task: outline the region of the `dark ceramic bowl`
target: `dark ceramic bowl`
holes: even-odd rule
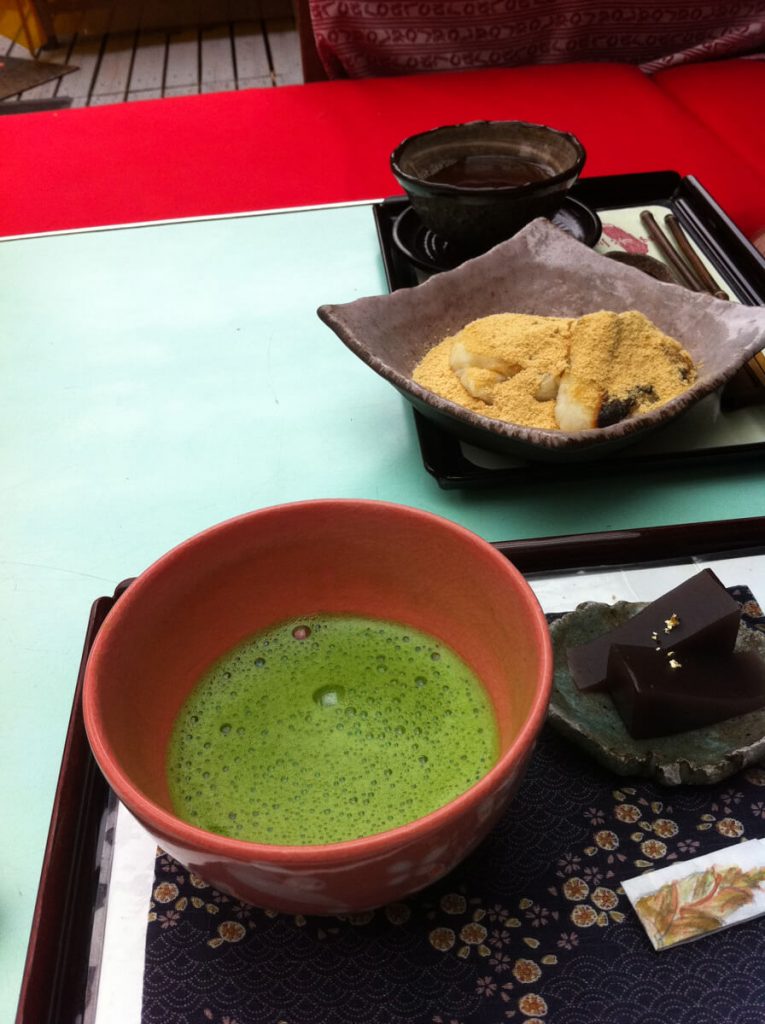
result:
[[[508,238],[536,217],[552,217],[581,173],[586,156],[583,146],[574,135],[545,126],[517,121],[478,121],[438,128],[409,137],[398,146],[391,156],[391,168],[423,223],[436,233],[459,244],[470,253],[477,254]],[[458,181],[432,180],[445,175]],[[530,174],[539,180],[529,180]]]
[[[338,305],[324,305],[317,311],[321,319],[371,368],[393,384],[417,409],[443,429],[476,446],[525,459],[552,461],[592,460],[609,454],[669,423],[704,396],[713,393],[765,344],[765,308],[744,306],[653,279],[637,269],[600,255],[543,219],[537,219],[508,241],[450,271],[440,273],[418,286]],[[484,416],[434,394],[411,379],[413,371],[429,349],[479,317],[509,312],[548,316],[577,317],[600,310],[623,311],[638,310],[687,349],[698,368],[698,380],[689,390],[651,412],[625,419],[610,426],[570,432],[530,428]]]

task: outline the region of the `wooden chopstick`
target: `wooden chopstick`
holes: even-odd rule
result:
[[[725,300],[729,300],[729,295],[721,289],[706,268],[691,245],[678,220],[671,212],[664,217],[664,222],[671,233],[681,252],[693,269],[697,277],[707,291],[716,297]],[[745,365],[759,387],[765,387],[765,353],[759,352]]]
[[[659,250],[680,284],[684,285],[694,291],[702,291],[706,290],[692,274],[685,263],[680,259],[672,245],[661,229],[650,211],[644,209],[640,214],[640,219],[649,236]]]
[[[691,244],[674,214],[668,213],[664,219],[664,223],[671,233],[678,247],[706,291],[721,299],[729,299],[728,294],[722,290],[706,268]]]
[[[696,254],[676,218],[670,213],[666,215],[665,222],[680,251],[673,246],[670,240],[664,233],[649,210],[643,210],[640,214],[640,219],[650,238],[657,247],[679,283],[695,291],[710,293],[720,299],[729,300],[729,295],[719,287]],[[745,365],[745,369],[758,387],[765,389],[765,352],[759,352]]]
[[[747,365],[753,373],[761,386],[765,387],[765,355],[761,352],[755,355],[749,362]]]

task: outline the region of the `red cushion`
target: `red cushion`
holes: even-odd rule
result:
[[[689,65],[660,72],[653,77],[656,84],[726,143],[728,147],[765,176],[765,59],[739,59],[699,65]],[[731,177],[736,178],[737,168],[735,164],[727,169]],[[763,224],[765,224],[765,196],[761,210]]]
[[[408,134],[446,123],[483,118],[535,120],[577,133],[588,150],[587,176],[664,169],[695,174],[746,232],[758,227],[762,178],[743,166],[731,175],[732,152],[633,66],[569,64],[325,83],[225,93],[0,118],[0,186],[8,199],[0,207],[0,235],[375,198],[399,191],[387,165],[390,152]]]

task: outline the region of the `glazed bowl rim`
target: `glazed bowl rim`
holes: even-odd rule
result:
[[[426,188],[429,194],[447,197],[473,196],[507,198],[516,197],[520,198],[532,192],[564,184],[573,176],[577,177],[581,173],[587,158],[586,150],[580,139],[571,132],[535,122],[519,120],[477,120],[443,125],[410,135],[399,143],[390,155],[390,166],[395,176],[404,189],[408,186]],[[400,163],[405,149],[424,138],[460,128],[488,127],[503,127],[509,125],[518,125],[552,134],[564,139],[573,145],[576,155],[574,162],[565,170],[536,181],[517,186],[463,186],[440,182],[433,182],[403,170]]]
[[[86,667],[82,703],[86,731],[93,755],[114,792],[147,829],[171,839],[177,844],[234,862],[268,864],[288,870],[292,865],[314,864],[329,867],[384,854],[441,828],[451,817],[461,818],[466,811],[499,789],[503,781],[522,767],[545,720],[552,687],[552,648],[546,620],[533,591],[518,569],[494,547],[474,532],[440,515],[402,504],[371,499],[340,499],[322,498],[276,504],[228,518],[189,537],[159,557],[131,583],[97,633]],[[96,681],[113,633],[121,628],[122,619],[153,585],[209,538],[227,530],[236,530],[244,520],[260,521],[284,512],[320,507],[349,510],[371,507],[438,525],[471,546],[479,543],[486,556],[510,574],[531,615],[531,632],[539,653],[536,687],[529,712],[506,750],[487,773],[464,792],[433,811],[401,826],[368,836],[327,844],[299,845],[257,843],[223,836],[187,823],[146,795],[130,778],[104,737],[106,732],[97,699],[100,686]]]

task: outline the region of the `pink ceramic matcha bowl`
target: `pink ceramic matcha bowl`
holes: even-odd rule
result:
[[[546,622],[531,590],[519,572],[487,542],[447,520],[411,508],[372,501],[326,500],[273,507],[232,519],[195,536],[161,558],[130,586],[100,629],[87,666],[84,685],[84,720],[96,760],[118,796],[168,853],[221,890],[256,905],[292,912],[329,914],[359,911],[400,899],[446,874],[484,838],[517,790],[545,715],[551,688],[552,658]],[[165,754],[172,726],[181,705],[204,671],[223,653],[256,632],[286,619],[317,612],[359,614],[408,624],[448,642],[478,674],[491,697],[499,726],[501,754],[490,773],[447,805],[402,827],[361,839],[329,845],[304,847],[256,844],[215,835],[181,821],[171,810],[165,774]]]

